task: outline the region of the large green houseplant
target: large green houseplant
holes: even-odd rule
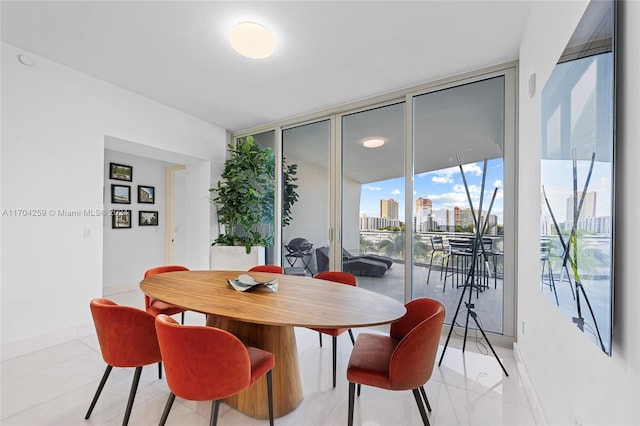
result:
[[[215,188],[208,190],[215,195],[211,200],[216,207],[220,233],[212,245],[244,246],[248,254],[253,246],[270,246],[273,242],[275,159],[273,152],[270,148],[261,148],[253,136],[248,136],[237,140],[236,144],[228,144],[229,157],[225,164],[224,170]],[[283,226],[291,222],[291,207],[298,199],[296,180],[297,165],[288,165],[284,162],[283,167]]]

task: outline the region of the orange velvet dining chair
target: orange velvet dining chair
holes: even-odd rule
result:
[[[337,352],[337,337],[347,331],[349,332],[349,335],[353,344],[355,344],[355,340],[351,329],[343,328],[311,328],[311,329],[319,332],[319,340],[321,348],[322,346],[322,334],[326,334],[332,336],[332,349],[333,371],[333,387],[336,388],[336,374]],[[357,286],[357,279],[352,273],[337,271],[326,271],[318,273],[314,278],[331,281],[352,286]]]
[[[185,309],[164,302],[153,298],[145,294],[145,310],[155,316],[159,314],[174,315],[180,313],[181,315],[181,321],[184,325],[184,315]],[[144,279],[156,274],[179,271],[189,271],[189,269],[183,266],[175,265],[168,265],[152,268],[146,271],[144,275]]]
[[[181,323],[184,324],[185,313],[185,309],[167,303],[153,298],[145,294],[145,311],[155,316],[161,314],[172,315],[181,314]],[[167,265],[163,266],[155,267],[145,271],[144,278],[154,275],[168,272],[189,271],[189,269],[183,266],[177,265]],[[162,365],[161,361],[158,365],[158,375],[161,380],[162,377]]]
[[[97,298],[90,301],[90,307],[102,355],[107,366],[94,397],[84,419],[89,419],[113,367],[135,367],[135,372],[122,425],[127,425],[129,420],[143,366],[161,361],[161,356],[156,334],[153,315],[136,308],[118,305],[109,299]]]
[[[273,399],[272,370],[275,364],[275,357],[272,353],[256,348],[244,345],[237,337],[222,329],[204,326],[187,326],[178,324],[174,319],[164,314],[156,316],[155,324],[161,353],[164,361],[167,383],[171,391],[159,424],[164,426],[176,396],[190,401],[212,401],[210,424],[216,425],[221,399],[234,395],[246,389],[266,374],[270,426],[273,426]]]
[[[258,265],[249,269],[249,271],[258,272],[264,272],[281,274],[285,273],[282,267],[278,265]]]
[[[434,366],[445,315],[445,308],[438,300],[426,298],[412,300],[405,305],[407,311],[401,319],[391,324],[389,335],[360,333],[353,348],[347,369],[347,378],[349,382],[348,426],[353,424],[355,387],[358,383],[358,396],[362,384],[390,390],[412,390],[421,416],[425,426],[429,424],[422,397],[428,411],[432,411],[423,386],[430,379]]]

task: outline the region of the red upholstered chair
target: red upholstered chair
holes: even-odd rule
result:
[[[390,390],[412,390],[425,426],[430,425],[422,402],[421,395],[429,411],[431,410],[423,385],[430,379],[434,366],[445,315],[445,308],[439,301],[421,297],[406,304],[407,312],[401,319],[391,324],[389,336],[365,333],[359,334],[353,349],[347,369],[347,377],[349,384],[348,426],[352,426],[353,420],[355,384],[358,384],[358,396],[362,384]]]
[[[145,294],[145,310],[155,316],[159,314],[174,315],[180,313],[181,315],[181,321],[184,325],[184,315],[185,309],[169,304],[153,298]],[[146,271],[144,275],[144,278],[157,274],[178,271],[188,271],[189,269],[183,266],[175,265],[169,265],[152,268]]]
[[[245,390],[266,374],[267,384],[270,425],[273,425],[273,408],[272,369],[275,364],[275,356],[271,353],[257,348],[245,346],[239,339],[227,331],[213,327],[180,325],[169,316],[162,314],[156,317],[156,328],[159,344],[165,367],[167,382],[171,392],[159,424],[164,425],[176,396],[193,401],[213,401],[210,424],[216,426],[220,400]]]
[[[184,324],[184,315],[185,309],[167,303],[153,298],[145,294],[145,311],[155,316],[159,314],[174,315],[180,313],[181,315],[181,323]],[[145,272],[144,278],[157,274],[179,271],[189,271],[189,269],[183,266],[175,265],[167,265],[150,269]],[[162,377],[162,363],[158,363],[158,374],[160,380]]]
[[[90,301],[90,307],[103,358],[107,366],[94,397],[84,419],[89,419],[106,382],[113,367],[136,367],[124,418],[123,425],[127,425],[128,423],[143,366],[161,361],[161,355],[157,340],[153,316],[139,309],[118,305],[109,299],[97,298]]]
[[[322,346],[322,333],[332,336],[333,364],[333,387],[336,388],[336,373],[337,351],[337,337],[347,331],[348,331],[353,345],[356,343],[351,329],[343,328],[332,329],[316,328],[311,328],[314,330],[319,332],[319,338],[321,348]],[[328,271],[319,273],[313,278],[326,280],[353,286],[357,286],[357,279],[352,273],[337,271]]]
[[[249,271],[260,272],[264,272],[281,274],[285,273],[282,267],[277,265],[259,265],[253,267],[249,269]]]

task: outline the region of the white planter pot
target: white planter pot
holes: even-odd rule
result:
[[[248,255],[244,246],[227,246],[213,245],[211,249],[210,270],[232,270],[245,271],[256,265],[265,265],[265,247],[259,246],[252,247]]]

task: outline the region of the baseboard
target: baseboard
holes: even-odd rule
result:
[[[95,334],[94,324],[90,322],[79,326],[57,331],[40,336],[0,345],[0,360],[3,361],[21,356],[33,352],[62,344],[80,338],[90,335]],[[103,291],[105,298],[116,294],[139,290],[139,284],[135,283],[131,283],[118,286],[105,287]]]
[[[513,342],[513,350],[517,368],[525,389],[526,394],[530,404],[536,425],[545,426],[548,424],[546,420],[542,406],[538,398],[529,374],[518,347],[517,343]]]
[[[132,283],[123,285],[104,287],[103,292],[104,297],[108,297],[117,294],[124,293],[132,291],[139,290],[139,283]]]
[[[62,330],[36,337],[22,340],[5,344],[0,346],[0,360],[3,361],[21,356],[26,354],[44,349],[78,339],[95,333],[95,329],[92,323],[88,323],[83,325]]]

